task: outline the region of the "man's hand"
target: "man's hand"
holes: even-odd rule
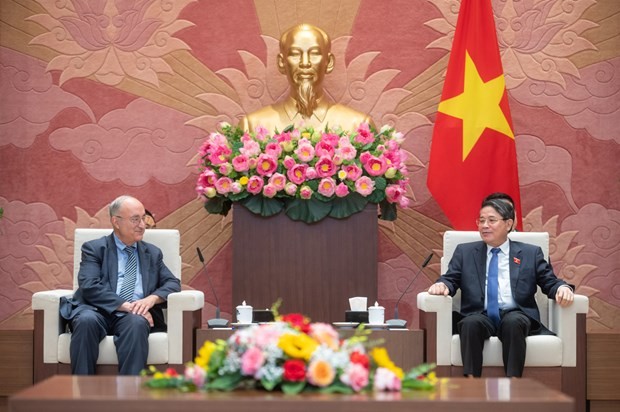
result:
[[[445,283],[441,282],[439,282],[434,284],[428,289],[428,293],[432,295],[441,295],[448,296],[449,294],[449,290]]]
[[[148,322],[150,327],[152,327],[154,326],[154,322],[151,313],[147,311],[146,313],[142,315]]]
[[[565,307],[571,305],[574,300],[574,294],[571,288],[567,286],[562,286],[558,288],[556,293],[555,300],[560,306]]]
[[[133,306],[131,312],[134,314],[141,315],[146,317],[147,313],[150,317],[149,310],[156,304],[164,301],[158,296],[154,295],[150,295],[142,299],[132,302]],[[151,320],[152,323],[152,317]]]

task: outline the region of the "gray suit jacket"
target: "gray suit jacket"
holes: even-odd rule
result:
[[[549,298],[554,299],[558,288],[567,283],[556,277],[550,265],[545,261],[543,253],[540,247],[516,241],[510,241],[509,267],[512,296],[519,309],[536,322],[533,329],[540,325],[540,316],[535,297],[538,285]],[[461,244],[456,247],[447,272],[437,280],[447,284],[452,297],[460,287],[461,290],[461,314],[465,316],[471,314],[484,312],[484,304],[486,289],[486,269],[487,247],[483,241]]]
[[[124,302],[116,293],[118,274],[118,259],[117,250],[113,234],[83,244],[80,268],[78,274],[78,283],[79,287],[71,299],[61,299],[60,315],[66,320],[70,320],[81,311],[87,308],[93,309],[111,314]],[[141,241],[137,245],[144,296],[154,294],[165,300],[170,293],[180,291],[180,282],[164,264],[162,250],[151,244]],[[151,311],[155,324],[155,329],[164,329],[162,305],[156,305]]]

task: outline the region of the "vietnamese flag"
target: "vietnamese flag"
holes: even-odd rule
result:
[[[515,202],[517,228],[521,229],[521,211],[515,141],[496,33],[492,8],[490,0],[462,0],[441,99],[439,105],[432,139],[427,184],[430,191],[456,230],[477,230],[475,221],[478,217],[482,200],[490,193],[501,192],[509,194]]]

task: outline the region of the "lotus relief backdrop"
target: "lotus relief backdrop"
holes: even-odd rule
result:
[[[109,227],[106,204],[119,194],[136,195],[155,214],[160,228],[177,228],[182,232],[183,286],[206,291],[205,320],[213,316],[215,301],[194,251],[198,245],[203,251],[226,318],[238,302],[231,302],[231,227],[234,216],[207,215],[195,194],[197,151],[204,138],[222,121],[235,124],[242,115],[286,96],[288,84],[275,65],[280,32],[303,21],[323,27],[332,37],[337,66],[326,82],[327,93],[335,100],[370,114],[377,124],[390,124],[407,136],[403,146],[409,153],[411,209],[400,210],[397,222],[380,222],[378,296],[389,313],[430,249],[441,251],[442,233],[451,226],[426,188],[430,141],[459,7],[459,0],[341,1],[192,0],[1,0],[0,13],[0,206],[5,210],[0,222],[0,329],[32,329],[31,295],[36,291],[72,285],[73,235],[75,227]],[[504,68],[516,140],[525,230],[550,232],[551,258],[556,272],[591,298],[588,330],[620,329],[620,112],[620,3],[615,0],[493,0],[499,45]],[[400,303],[400,314],[416,327],[415,296],[440,274],[437,258]]]

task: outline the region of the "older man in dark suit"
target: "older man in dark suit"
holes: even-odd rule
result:
[[[145,367],[148,355],[148,337],[151,330],[165,330],[162,306],[170,293],[180,291],[180,282],[164,264],[161,250],[155,246],[142,241],[145,228],[145,209],[141,202],[131,196],[120,196],[109,205],[110,220],[113,226],[113,233],[105,237],[84,243],[78,278],[79,287],[72,299],[62,299],[60,308],[61,316],[67,320],[72,331],[70,350],[72,373],[77,374],[94,374],[99,351],[99,343],[108,335],[113,335],[119,361],[119,373],[123,375],[136,375]]]
[[[573,300],[573,291],[566,283],[555,276],[551,267],[545,260],[540,247],[509,240],[508,235],[514,223],[514,207],[501,199],[494,199],[483,202],[477,224],[483,241],[457,245],[448,269],[428,291],[432,295],[453,295],[461,288],[461,310],[456,324],[461,340],[461,351],[465,376],[481,377],[482,370],[484,341],[496,335],[502,343],[504,368],[508,377],[521,377],[525,361],[526,345],[525,337],[531,335],[550,332],[540,322],[539,311],[534,298],[538,285],[549,298],[554,298],[562,306],[570,305]]]

